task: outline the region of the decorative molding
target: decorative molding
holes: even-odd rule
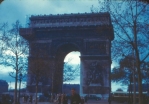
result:
[[[111,25],[111,22],[109,13],[84,13],[80,14],[70,14],[58,15],[60,14],[56,15],[45,15],[31,16],[30,19],[30,27],[34,28],[37,27],[59,27],[76,26],[89,26],[96,25],[94,26],[100,25],[98,26],[103,25]]]

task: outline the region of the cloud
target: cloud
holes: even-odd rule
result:
[[[126,85],[121,86],[123,85],[119,83],[111,83],[112,88],[111,91],[115,91],[119,88],[123,89],[123,91],[127,91],[128,86]]]
[[[13,71],[13,69],[9,67],[0,66],[0,79],[7,81],[7,82],[14,81],[14,77],[13,79],[10,75],[9,77],[9,73]]]
[[[80,64],[80,59],[79,55],[80,57],[80,52],[71,52],[68,54],[67,55],[64,60],[64,62],[69,62],[70,60],[70,64]]]
[[[26,16],[29,15],[37,15],[42,14],[40,15],[49,14],[56,14],[73,13],[78,13],[78,12],[82,13],[86,12],[90,12],[90,7],[93,5],[97,6],[98,4],[98,0],[5,0],[0,6],[0,15],[1,19],[0,22],[7,22],[11,24],[17,20],[20,20],[23,25],[25,25],[26,20]]]
[[[0,66],[1,73],[0,74],[5,74],[12,71],[14,70],[10,67],[5,67],[1,65]]]
[[[13,71],[14,70],[10,67],[8,67],[0,66],[0,73],[1,71],[0,76],[0,80],[5,80],[9,85],[9,89],[14,89],[15,87],[15,79],[10,76],[9,73]],[[25,77],[22,81],[21,88],[25,88],[26,86],[26,81],[23,81],[27,79]],[[19,85],[19,82],[18,83]]]
[[[8,87],[9,90],[14,89],[15,89],[15,82],[10,82],[12,81],[8,82],[9,88]],[[26,82],[22,81],[21,84],[20,90],[21,89],[26,87]],[[20,83],[18,81],[18,86],[17,86],[19,90],[19,85]]]

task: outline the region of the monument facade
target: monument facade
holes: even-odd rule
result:
[[[45,67],[47,65],[49,72],[49,76],[52,76],[43,84],[46,85],[53,86],[52,89],[53,92],[58,93],[62,91],[63,77],[63,69],[64,59],[67,54],[72,51],[79,51],[81,55],[80,58],[81,62],[80,81],[80,94],[109,94],[111,89],[110,71],[111,69],[111,42],[114,38],[113,27],[111,22],[110,13],[79,13],[77,14],[64,14],[50,15],[46,15],[30,16],[30,22],[29,27],[20,29],[20,35],[24,37],[29,43],[29,67],[28,71],[32,70],[33,67],[32,62],[38,59],[48,62],[48,64],[42,65]],[[28,74],[28,79],[27,86],[31,86],[33,83],[33,79],[31,74]]]

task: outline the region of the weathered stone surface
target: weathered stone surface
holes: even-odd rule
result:
[[[33,16],[29,17],[31,22],[29,28],[20,28],[20,33],[23,37],[29,41],[29,47],[30,51],[29,58],[29,72],[32,67],[31,63],[33,58],[42,58],[50,62],[48,63],[54,66],[48,70],[51,70],[49,74],[51,76],[49,81],[48,79],[46,84],[50,85],[50,91],[53,90],[56,94],[62,91],[63,68],[63,62],[65,57],[69,52],[74,51],[79,51],[81,54],[80,58],[81,62],[80,85],[80,94],[109,94],[111,87],[110,75],[111,65],[111,42],[114,37],[113,31],[113,27],[111,23],[110,14],[108,13],[84,13],[82,14],[73,14],[53,15]],[[28,75],[28,86],[30,86],[32,81],[31,75]]]

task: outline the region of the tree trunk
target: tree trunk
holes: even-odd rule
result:
[[[14,104],[17,104],[17,83],[18,79],[17,81],[18,77],[18,71],[16,70],[15,83],[15,89],[14,100]]]
[[[138,47],[138,42],[137,41],[138,39],[137,34],[138,36],[137,31],[137,17],[133,22],[134,24],[134,28],[133,26],[134,32],[134,42],[133,47],[135,52],[136,60],[136,65],[138,77],[138,83],[139,97],[139,104],[143,104],[142,93],[142,79],[141,74],[140,63],[140,59]],[[136,2],[136,15],[137,13],[137,0]]]
[[[38,102],[37,93],[38,95],[38,80],[36,83],[36,93],[35,98],[36,96],[35,104],[39,103]]]
[[[133,70],[133,93],[134,91],[133,96],[133,104],[136,104],[136,87],[135,74],[135,67]]]
[[[142,91],[142,74],[141,76],[142,72],[141,74],[140,64],[140,60],[139,53],[137,47],[138,47],[137,43],[136,39],[137,41],[137,35],[135,35],[135,46],[134,50],[135,48],[136,60],[136,65],[138,78],[138,84],[139,98],[139,104],[143,104]]]
[[[138,67],[138,84],[139,96],[139,104],[143,104],[142,91],[142,79],[141,74],[140,67]],[[140,66],[140,65],[139,64],[139,66]]]
[[[133,93],[134,91],[133,96],[133,104],[136,104],[136,79],[135,75],[136,73],[135,60],[136,59],[135,56],[134,49],[133,51],[133,60],[134,58],[133,63]]]

